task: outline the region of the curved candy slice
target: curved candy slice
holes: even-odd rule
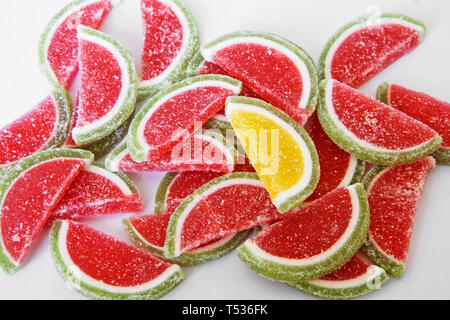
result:
[[[390,167],[385,168],[380,166],[372,168],[366,175],[363,180],[367,193],[371,214],[371,220],[367,240],[362,249],[374,263],[380,266],[393,276],[399,278],[403,276],[406,268],[407,259],[416,210],[429,172],[435,165],[435,160],[431,157],[427,157],[416,162],[406,165]]]
[[[8,273],[14,273],[23,261],[31,246],[43,228],[49,216],[72,182],[83,168],[89,165],[94,156],[88,151],[67,149],[62,148],[42,151],[21,160],[2,177],[0,190],[0,266]]]
[[[320,105],[318,111],[319,120],[327,135],[340,147],[346,151],[355,155],[360,159],[372,163],[386,165],[396,165],[413,162],[435,151],[440,146],[442,139],[433,129],[395,109],[367,96],[356,90],[338,81],[329,79],[321,81],[320,88]]]
[[[381,268],[366,261],[357,253],[353,258],[339,269],[318,279],[314,280],[301,281],[291,284],[295,288],[313,296],[324,299],[349,299],[364,295],[376,289],[379,289],[389,278],[385,271]]]
[[[293,43],[275,35],[256,32],[239,32],[225,35],[203,46],[201,53],[205,60],[217,64],[231,76],[241,81],[265,100],[282,110],[299,123],[304,124],[309,115],[314,111],[317,98],[317,77],[314,63],[305,51]]]
[[[252,233],[251,229],[232,234],[211,242],[203,246],[191,250],[173,259],[167,259],[164,254],[164,245],[167,227],[170,219],[171,213],[165,213],[163,214],[154,214],[128,218],[123,220],[124,226],[134,244],[162,259],[185,266],[190,266],[195,265],[219,258],[225,255],[233,250],[245,240]]]
[[[166,258],[174,258],[192,249],[197,248],[214,240],[273,221],[278,220],[280,216],[275,207],[271,204],[269,196],[262,183],[255,173],[230,173],[212,180],[187,197],[177,208],[172,215],[168,226],[164,249]]]
[[[70,98],[64,89],[55,89],[50,95],[43,100],[29,112],[0,130],[0,169],[13,164],[19,160],[41,150],[53,147],[58,147],[62,145],[66,139],[68,131],[72,109]]]
[[[86,296],[95,299],[157,299],[171,291],[185,277],[180,267],[163,261],[138,248],[92,228],[84,224],[67,220],[57,220],[53,225],[50,235],[50,243],[52,256],[57,269],[69,286]]]
[[[142,198],[139,194],[136,185],[123,173],[118,172],[114,173],[107,170],[99,163],[95,163],[82,171],[73,182],[60,201],[52,214],[52,219],[79,219],[91,216],[130,212],[140,212],[143,208],[144,203]]]
[[[216,178],[224,174],[220,172],[206,171],[187,171],[183,172],[169,172],[163,177],[157,189],[155,197],[155,208],[154,212],[157,214],[164,213],[173,213],[174,211],[185,198],[194,192],[203,185]]]
[[[309,120],[306,130],[313,141],[318,154],[320,167],[320,174],[319,181],[314,191],[304,202],[311,202],[323,196],[329,192],[341,186],[345,186],[360,182],[365,168],[365,164],[354,156],[348,153],[336,145],[327,135],[323,130],[318,119],[317,114],[313,114]]]
[[[141,81],[139,91],[139,97],[142,98],[153,95],[165,87],[173,84],[181,80],[185,77],[185,71],[189,62],[193,57],[199,48],[199,40],[198,29],[195,21],[191,14],[180,0],[141,0],[141,6],[142,16],[144,23],[144,44],[142,53],[142,57],[140,77]]]
[[[318,156],[312,141],[303,128],[286,114],[274,106],[257,99],[242,97],[229,97],[226,103],[226,114],[252,164],[269,193],[273,203],[280,212],[286,212],[300,205],[313,191],[317,184],[319,177],[319,165]]]
[[[316,279],[336,270],[349,261],[363,243],[366,236],[369,223],[369,207],[364,189],[361,184],[356,184],[349,187],[340,187],[296,212],[288,215],[282,220],[262,230],[253,238],[245,242],[238,250],[238,256],[247,266],[257,273],[269,279],[291,283],[301,280]]]
[[[78,111],[76,124],[72,131],[72,137],[77,145],[84,145],[101,139],[111,134],[123,124],[133,112],[137,94],[137,76],[133,60],[128,51],[117,41],[108,35],[84,26],[79,26],[78,31],[81,78]]]
[[[67,5],[52,18],[41,36],[39,44],[39,57],[42,70],[49,80],[55,85],[60,85],[67,89],[70,85],[78,67],[78,53],[77,26],[82,25],[96,29],[98,29],[111,8],[111,4],[109,0],[76,0]]]
[[[433,155],[439,163],[450,165],[450,103],[439,100],[424,93],[405,88],[399,85],[391,84],[385,82],[380,85],[377,90],[377,99],[389,105],[424,123],[437,132],[443,138],[441,146]]]
[[[220,75],[203,75],[187,79],[164,90],[149,100],[137,114],[133,120],[129,131],[130,135],[127,146],[133,159],[138,162],[155,159],[168,152],[181,141],[185,140],[205,122],[224,106],[225,100],[228,96],[239,94],[242,83],[229,77]]]
[[[422,41],[425,31],[425,25],[419,21],[403,15],[395,14],[383,14],[379,17],[367,16],[361,17],[347,24],[338,30],[336,34],[328,41],[319,59],[318,73],[320,79],[329,78],[335,79],[353,87],[358,87],[401,57],[412,50]]]
[[[179,143],[172,151],[165,154],[160,158],[137,163],[131,157],[125,143],[120,144],[108,155],[105,161],[107,169],[114,171],[137,172],[160,171],[206,171],[229,172],[233,171],[235,160],[235,151],[232,146],[228,145],[224,137],[216,133],[205,132],[198,132],[191,136],[189,140]]]

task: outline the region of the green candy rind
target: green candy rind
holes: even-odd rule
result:
[[[386,82],[382,82],[378,87],[376,93],[376,99],[388,105],[390,105],[390,83]],[[448,148],[440,147],[440,148],[436,150],[433,154],[431,154],[436,160],[438,164],[446,165],[450,165],[450,149]]]
[[[338,127],[328,112],[326,105],[326,88],[330,79],[324,79],[319,86],[319,99],[320,101],[318,110],[317,110],[320,122],[324,130],[331,139],[340,147],[349,153],[356,155],[360,159],[371,163],[383,165],[397,165],[410,163],[420,159],[432,153],[438,149],[442,141],[442,137],[438,136],[431,139],[419,148],[414,150],[393,152],[383,152],[370,149],[359,144]]]
[[[203,128],[206,129],[215,129],[227,132],[225,131],[227,130],[231,130],[233,129],[229,121],[226,121],[220,120],[214,117],[213,117],[208,120],[208,121],[204,123]]]
[[[174,84],[182,80],[186,75],[186,70],[188,66],[195,55],[199,51],[200,45],[199,32],[197,24],[194,18],[188,9],[184,5],[181,1],[177,0],[171,0],[174,4],[178,6],[185,16],[188,22],[188,26],[191,34],[187,48],[183,55],[178,64],[163,81],[157,84],[149,86],[143,86],[139,87],[138,92],[138,100],[144,99],[154,95],[165,88]]]
[[[50,249],[56,268],[66,282],[79,293],[91,299],[103,299],[126,300],[151,300],[160,298],[169,292],[179,284],[184,278],[184,274],[181,269],[172,275],[165,281],[159,285],[149,290],[135,293],[113,293],[97,287],[88,284],[82,281],[71,271],[62,258],[58,247],[59,233],[62,221],[63,220],[56,220],[53,224],[50,233]]]
[[[365,240],[369,226],[370,214],[366,195],[362,184],[355,184],[354,187],[358,197],[360,208],[358,220],[355,226],[354,230],[349,238],[336,252],[324,260],[312,264],[301,266],[291,266],[268,260],[254,254],[244,243],[237,251],[238,256],[247,266],[258,274],[271,280],[291,283],[295,283],[301,280],[317,279],[325,275],[338,269],[350,260]]]
[[[164,212],[165,210],[165,203],[168,191],[170,186],[172,182],[178,174],[178,172],[168,172],[170,173],[166,173],[160,182],[157,189],[155,196],[155,206],[154,213],[156,214],[160,214]]]
[[[127,143],[127,147],[133,160],[137,162],[142,162],[146,160],[146,154],[143,146],[138,137],[138,129],[146,114],[158,101],[165,98],[165,96],[176,90],[190,85],[197,82],[210,80],[226,82],[240,88],[242,86],[241,82],[230,77],[221,75],[216,75],[204,75],[188,78],[165,89],[161,91],[148,100],[138,113],[137,113],[132,122],[129,129],[129,138]]]
[[[0,191],[0,205],[2,205],[4,197],[12,184],[26,171],[30,168],[40,163],[51,159],[64,157],[67,158],[80,158],[85,159],[90,163],[92,162],[94,157],[92,153],[88,151],[63,148],[56,148],[37,152],[37,153],[22,159],[14,166],[7,170],[1,178]],[[0,266],[4,269],[6,273],[11,274],[15,272],[19,267],[12,262],[5,251],[1,240],[0,242]]]
[[[284,122],[298,133],[305,143],[311,155],[312,165],[312,175],[308,185],[299,193],[290,197],[279,206],[278,210],[283,213],[287,212],[294,208],[298,207],[306,198],[312,194],[318,183],[320,172],[318,155],[313,142],[303,127],[281,110],[259,99],[239,96],[227,97],[226,104],[226,110],[229,103],[244,104],[255,106],[270,112],[272,114]]]
[[[338,29],[338,30],[328,41],[319,58],[318,71],[319,81],[325,79],[325,66],[326,58],[330,50],[333,45],[341,36],[345,32],[352,27],[359,24],[364,24],[372,17],[368,16],[361,16]],[[380,16],[382,18],[395,18],[403,20],[417,25],[423,28],[423,35],[426,31],[426,27],[424,23],[420,21],[404,15],[400,14],[385,13]]]
[[[109,43],[117,49],[122,57],[127,62],[127,67],[128,75],[122,75],[129,77],[129,86],[126,97],[118,113],[109,121],[103,125],[88,132],[75,135],[73,133],[73,138],[76,144],[82,146],[107,137],[120,127],[132,114],[136,103],[138,78],[134,61],[129,52],[115,39],[104,33],[82,25],[78,27],[78,32],[82,32],[101,39]]]
[[[189,63],[189,64],[186,71],[186,77],[192,77],[198,75],[198,69],[200,66],[204,61],[204,59],[201,54],[200,51],[198,51]]]
[[[383,269],[383,272],[368,281],[352,287],[342,288],[332,288],[323,286],[307,281],[300,281],[289,285],[296,289],[306,293],[312,296],[322,299],[328,299],[339,300],[350,299],[367,294],[376,289],[378,289],[385,283],[389,280],[389,277]]]
[[[54,36],[49,34],[50,30],[54,27],[58,20],[60,18],[64,15],[70,10],[76,7],[81,7],[88,0],[76,0],[68,4],[63,8],[50,20],[41,36],[39,41],[38,52],[40,65],[41,69],[44,74],[54,87],[59,87],[62,85],[58,81],[54,73],[48,64],[46,58],[46,49],[45,45],[47,40],[49,36]]]
[[[116,158],[120,155],[120,153],[124,151],[127,147],[126,140],[127,142],[127,135],[123,140],[116,145],[106,156],[105,161],[104,159],[105,167],[105,168],[113,172],[117,172],[116,168],[113,167],[113,163]]]
[[[80,148],[90,151],[95,155],[95,159],[99,159],[103,157],[109,153],[116,145],[124,139],[128,132],[128,130],[132,120],[132,116],[130,116],[119,128],[112,133],[106,137],[87,145],[81,146]]]
[[[235,32],[228,34],[224,35],[212,41],[205,45],[201,48],[201,52],[212,48],[216,45],[224,41],[232,38],[249,37],[258,37],[278,44],[284,47],[292,52],[302,60],[305,64],[308,70],[309,75],[311,80],[311,86],[309,99],[305,109],[310,110],[312,114],[314,112],[316,105],[318,93],[318,81],[316,68],[312,59],[307,52],[300,47],[294,43],[288,40],[273,34],[260,32]],[[201,56],[205,56],[204,54]]]
[[[191,202],[196,201],[198,197],[202,197],[203,193],[220,183],[235,179],[246,179],[259,180],[259,179],[256,173],[238,172],[233,172],[216,178],[210,181],[199,188],[193,193],[185,198],[175,210],[171,217],[167,228],[166,237],[164,248],[164,254],[167,258],[171,259],[176,257],[175,247],[177,240],[177,226],[182,215],[187,207]]]
[[[369,234],[366,240],[362,246],[361,249],[368,257],[372,262],[384,269],[391,275],[397,278],[402,278],[406,270],[406,265],[398,262],[389,257],[386,253],[382,252],[370,237]],[[372,183],[377,175],[387,168],[386,166],[376,166],[369,170],[366,174],[362,180],[365,190],[368,191]]]
[[[351,182],[348,184],[350,185],[361,182],[361,180],[364,174],[365,170],[365,162],[358,159],[357,160],[357,164]]]
[[[242,231],[236,234],[229,240],[220,246],[210,249],[191,253],[187,252],[177,257],[170,259],[165,256],[163,250],[160,250],[143,242],[134,231],[130,223],[128,218],[124,218],[122,223],[130,238],[135,245],[145,250],[163,260],[183,266],[192,266],[196,265],[220,258],[233,250],[249,237],[253,231],[249,230]]]

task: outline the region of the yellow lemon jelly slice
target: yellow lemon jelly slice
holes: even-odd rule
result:
[[[319,176],[319,165],[317,153],[311,139],[303,128],[281,110],[265,102],[258,99],[243,97],[229,97],[226,102],[226,115],[232,126],[247,155],[270,195],[273,203],[280,212],[286,212],[300,205],[314,190],[317,184]]]

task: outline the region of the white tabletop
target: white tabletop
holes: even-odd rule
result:
[[[445,0],[388,0],[384,1],[368,0],[314,1],[302,0],[185,0],[199,24],[202,44],[222,34],[240,30],[258,30],[271,32],[290,39],[305,49],[316,61],[327,39],[342,25],[356,17],[365,13],[369,5],[377,4],[382,12],[394,12],[403,13],[424,21],[428,28],[425,40],[418,48],[375,77],[360,89],[368,94],[374,95],[377,85],[384,80],[426,92],[444,100],[450,101],[450,83],[447,78],[450,73],[449,55],[450,47],[450,2]],[[429,176],[417,214],[416,223],[412,237],[409,263],[406,274],[402,280],[392,279],[381,289],[362,298],[364,299],[450,299],[450,241],[448,237],[450,226],[450,167],[438,166]],[[57,0],[2,1],[0,5],[0,88],[1,95],[0,128],[13,120],[33,106],[48,93],[51,88],[39,69],[37,47],[40,34],[50,18],[58,11],[65,1]],[[237,257],[234,252],[222,258],[193,268],[186,268],[186,278],[177,288],[167,295],[164,299],[309,299],[310,297],[285,285],[267,280],[250,271]],[[0,270],[0,299],[16,298],[37,299],[79,299],[84,297],[67,287],[53,266],[48,247],[48,229],[45,229],[33,247],[21,269],[15,275],[7,275]],[[112,10],[101,29],[119,39],[132,53],[138,64],[142,42],[142,30],[138,0],[124,0],[122,4]],[[151,173],[142,175],[131,175],[140,188],[146,202],[145,213],[152,213],[154,193],[161,174]],[[121,225],[121,220],[125,215],[91,219],[87,222],[128,242],[127,236]]]

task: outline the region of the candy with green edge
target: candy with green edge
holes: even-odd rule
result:
[[[358,18],[340,28],[327,43],[319,59],[318,71],[320,80],[327,78],[332,78],[351,86],[358,87],[419,45],[423,39],[425,32],[425,25],[421,22],[404,15],[387,13],[379,15],[369,15]]]
[[[94,299],[134,300],[141,299],[157,299],[168,293],[182,281],[184,277],[183,272],[179,266],[165,262],[149,254],[143,250],[106,234],[81,223],[68,220],[58,220],[53,224],[50,234],[50,243],[51,253],[56,267],[58,271],[69,286],[85,296]]]
[[[137,95],[137,84],[138,80],[134,62],[130,54],[117,40],[102,32],[83,26],[78,26],[79,52],[81,79],[77,112],[77,121],[75,126],[72,130],[72,137],[75,143],[80,146],[94,142],[107,137],[120,127],[133,113]]]
[[[258,274],[272,280],[291,283],[302,280],[316,279],[336,270],[349,261],[363,243],[365,239],[369,225],[369,207],[364,189],[361,184],[355,184],[351,186],[338,188],[294,213],[262,230],[253,238],[246,241],[238,250],[238,256],[247,266]]]
[[[38,151],[61,146],[66,139],[68,133],[72,110],[72,105],[68,94],[63,88],[53,89],[51,94],[45,98],[35,107],[21,117],[0,130],[0,146],[1,150],[0,157],[0,169],[4,169],[15,164],[18,161]]]
[[[424,93],[416,91],[394,84],[385,82],[380,84],[377,90],[377,99],[389,105],[424,123],[437,132],[442,138],[442,143],[440,147],[433,155],[439,164],[450,165],[450,103],[439,100]]]
[[[0,236],[0,266],[8,273],[12,273],[17,270],[45,225],[52,211],[81,170],[89,165],[93,159],[93,154],[87,151],[59,148],[38,152],[21,160],[13,167],[8,170],[2,177],[0,191],[0,221],[1,225]]]
[[[214,179],[204,185],[183,200],[173,213],[170,219],[165,240],[164,251],[165,257],[174,258],[192,249],[197,248],[219,238],[252,228],[262,224],[280,219],[280,215],[275,207],[271,203],[269,195],[255,173],[230,173]]]
[[[313,61],[305,51],[290,41],[272,34],[259,32],[237,32],[224,35],[208,43],[201,48],[201,54],[207,61],[218,65],[231,76],[241,81],[259,96],[286,113],[302,126],[315,108],[317,97],[317,75]]]
[[[362,249],[372,261],[384,269],[391,275],[398,278],[402,277],[405,273],[411,235],[413,230],[414,220],[418,205],[428,174],[435,166],[435,160],[431,157],[427,157],[410,164],[391,167],[378,166],[371,169],[363,179],[371,212],[371,220],[367,239]]]
[[[142,51],[140,76],[139,95],[139,100],[154,95],[159,91],[181,80],[185,77],[187,67],[189,63],[199,49],[199,37],[197,25],[191,13],[180,0],[140,0],[141,6],[142,17],[144,24],[144,42]]]
[[[274,204],[280,212],[286,212],[299,206],[314,190],[319,179],[319,164],[317,152],[311,139],[303,128],[285,113],[279,109],[261,100],[247,97],[229,97],[226,103],[226,114],[249,159],[269,193]]]
[[[246,230],[233,234],[228,235],[222,238],[216,239],[205,245],[190,250],[179,256],[169,260],[164,254],[164,244],[166,236],[167,227],[172,213],[169,212],[161,214],[154,214],[125,218],[123,224],[134,244],[156,256],[164,260],[184,266],[190,266],[195,265],[219,258],[225,255],[233,250],[249,237],[253,230]]]
[[[320,174],[319,181],[314,191],[303,203],[304,204],[311,202],[323,196],[329,192],[341,186],[347,186],[359,182],[363,175],[365,168],[364,162],[358,159],[353,155],[348,153],[336,145],[327,135],[322,128],[315,112],[310,118],[307,124],[306,130],[314,143],[318,155],[320,167]]]
[[[193,135],[186,141],[181,142],[171,151],[159,158],[138,163],[133,160],[127,148],[126,142],[124,141],[111,151],[105,160],[106,167],[112,171],[138,172],[161,171],[206,171],[229,172],[233,171],[236,155],[236,151],[233,146],[226,142],[222,134],[216,130],[216,132],[200,130]]]
[[[171,151],[179,142],[186,140],[210,118],[218,111],[223,108],[227,97],[238,94],[241,89],[241,83],[229,77],[220,75],[201,75],[184,80],[160,92],[154,96],[142,107],[133,120],[130,127],[127,147],[133,160],[137,162],[142,162],[159,158],[164,154]]]
[[[88,217],[99,216],[122,213],[139,212],[143,209],[144,203],[142,197],[133,181],[127,177],[124,173],[107,171],[102,163],[96,162],[80,172],[53,211],[50,220],[61,219],[66,219],[77,220]]]
[[[414,162],[432,153],[438,149],[442,141],[437,132],[424,124],[391,107],[380,102],[336,80],[327,79],[320,83],[320,104],[318,110],[319,120],[325,132],[339,147],[361,159],[375,164],[388,165],[396,165]]]
[[[39,45],[39,59],[42,71],[54,86],[61,86],[68,89],[78,69],[78,50],[77,29],[78,25],[82,25],[96,29],[98,29],[110,10],[111,6],[110,0],[77,0],[71,2],[58,12],[49,22],[40,38]]]
[[[310,295],[323,299],[349,299],[361,296],[380,288],[389,278],[385,270],[368,262],[357,252],[347,263],[337,270],[318,279],[312,280],[300,281],[290,284],[293,287]]]

